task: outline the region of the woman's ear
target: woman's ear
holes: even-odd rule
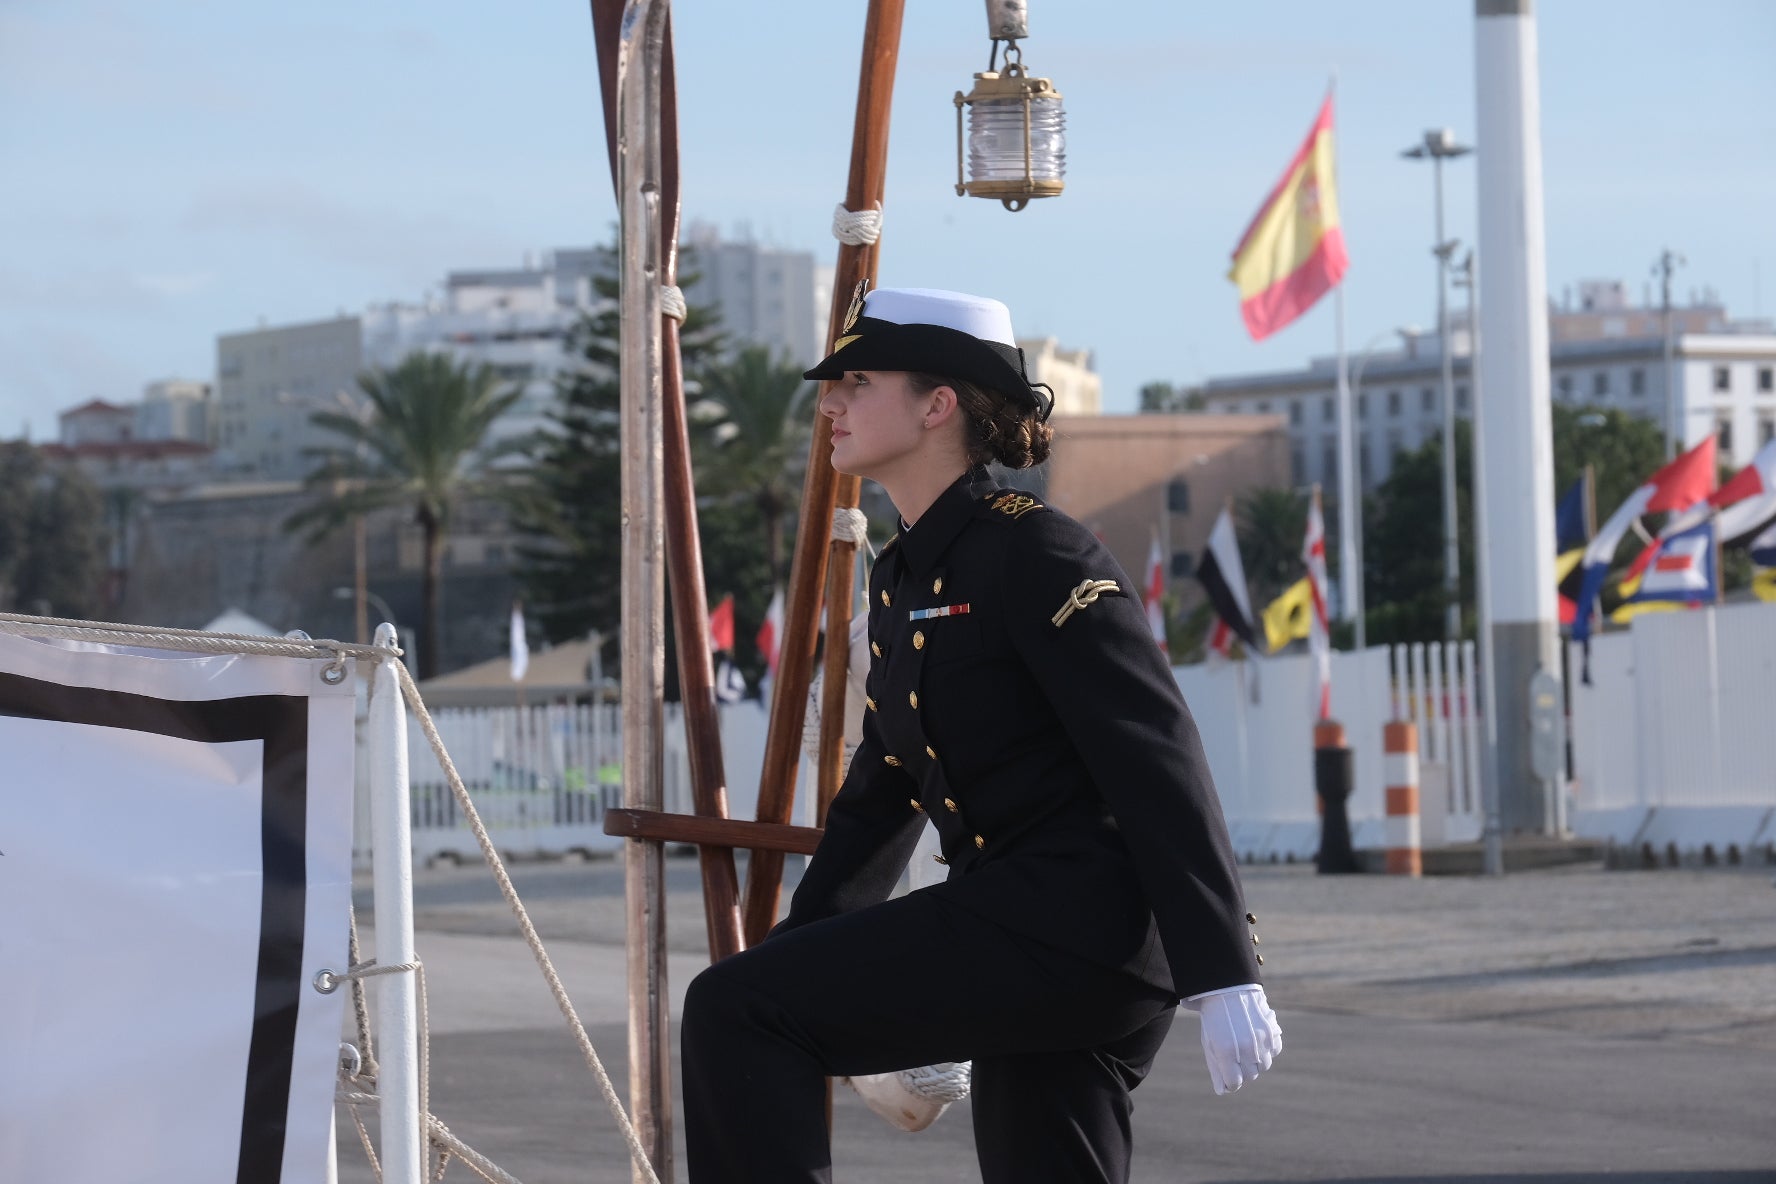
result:
[[[959,413],[959,402],[955,390],[948,385],[939,385],[926,393],[927,406],[924,418],[924,427],[928,430],[938,428]]]

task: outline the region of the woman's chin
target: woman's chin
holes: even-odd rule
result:
[[[852,451],[848,446],[849,437],[834,441],[832,449],[830,463],[834,471],[844,475],[862,477],[866,476],[853,458]]]

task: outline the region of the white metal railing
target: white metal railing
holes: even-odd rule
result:
[[[439,709],[432,717],[499,850],[524,857],[619,850],[621,840],[603,833],[605,813],[622,802],[622,749],[619,705],[554,704],[520,707]],[[478,861],[479,848],[421,731],[411,728],[408,743],[411,778],[412,850],[418,862],[443,856]],[[720,708],[729,817],[753,818],[764,744],[765,714],[754,701]],[[681,708],[672,703],[665,708],[663,738],[664,810],[689,814],[692,800]],[[356,864],[369,867],[369,797],[365,781],[364,726],[361,718]]]
[[[1393,718],[1417,724],[1421,772],[1428,774],[1422,790],[1440,794],[1440,800],[1425,803],[1426,814],[1440,814],[1444,841],[1469,842],[1480,839],[1484,817],[1480,777],[1482,736],[1478,701],[1475,645],[1469,641],[1390,646]]]

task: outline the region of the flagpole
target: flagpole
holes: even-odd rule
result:
[[[1360,499],[1354,472],[1354,436],[1352,418],[1352,404],[1345,339],[1345,303],[1342,281],[1335,290],[1335,322],[1339,435],[1339,496],[1341,591],[1342,615],[1353,623],[1355,649],[1360,652],[1366,645],[1362,579]]]
[[[1334,291],[1336,372],[1339,444],[1339,515],[1340,527],[1341,615],[1354,625],[1354,649],[1361,652],[1366,646],[1362,577],[1362,553],[1360,495],[1354,469],[1354,436],[1345,325],[1344,287],[1342,277]],[[1336,99],[1337,73],[1334,69],[1328,87]],[[1332,167],[1336,186],[1338,174],[1337,157],[1334,153]]]

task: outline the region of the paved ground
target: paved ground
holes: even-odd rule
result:
[[[1137,1098],[1137,1181],[1435,1184],[1776,1183],[1776,890],[1767,871],[1609,873],[1591,866],[1485,879],[1320,878],[1300,867],[1249,870],[1247,891],[1263,934],[1270,994],[1284,1022],[1285,1051],[1275,1070],[1233,1097],[1214,1098],[1186,1015]],[[485,870],[470,867],[421,872],[416,885],[420,954],[429,967],[434,1109],[460,1135],[527,1183],[628,1181],[622,1145]],[[620,1089],[626,1089],[621,874],[612,862],[521,866],[514,874]],[[836,1178],[857,1182],[976,1180],[966,1104],[915,1137],[895,1133],[840,1090],[835,1120]],[[695,861],[671,862],[668,927],[674,997],[705,960]],[[370,1180],[350,1124],[341,1131],[341,1181]]]

